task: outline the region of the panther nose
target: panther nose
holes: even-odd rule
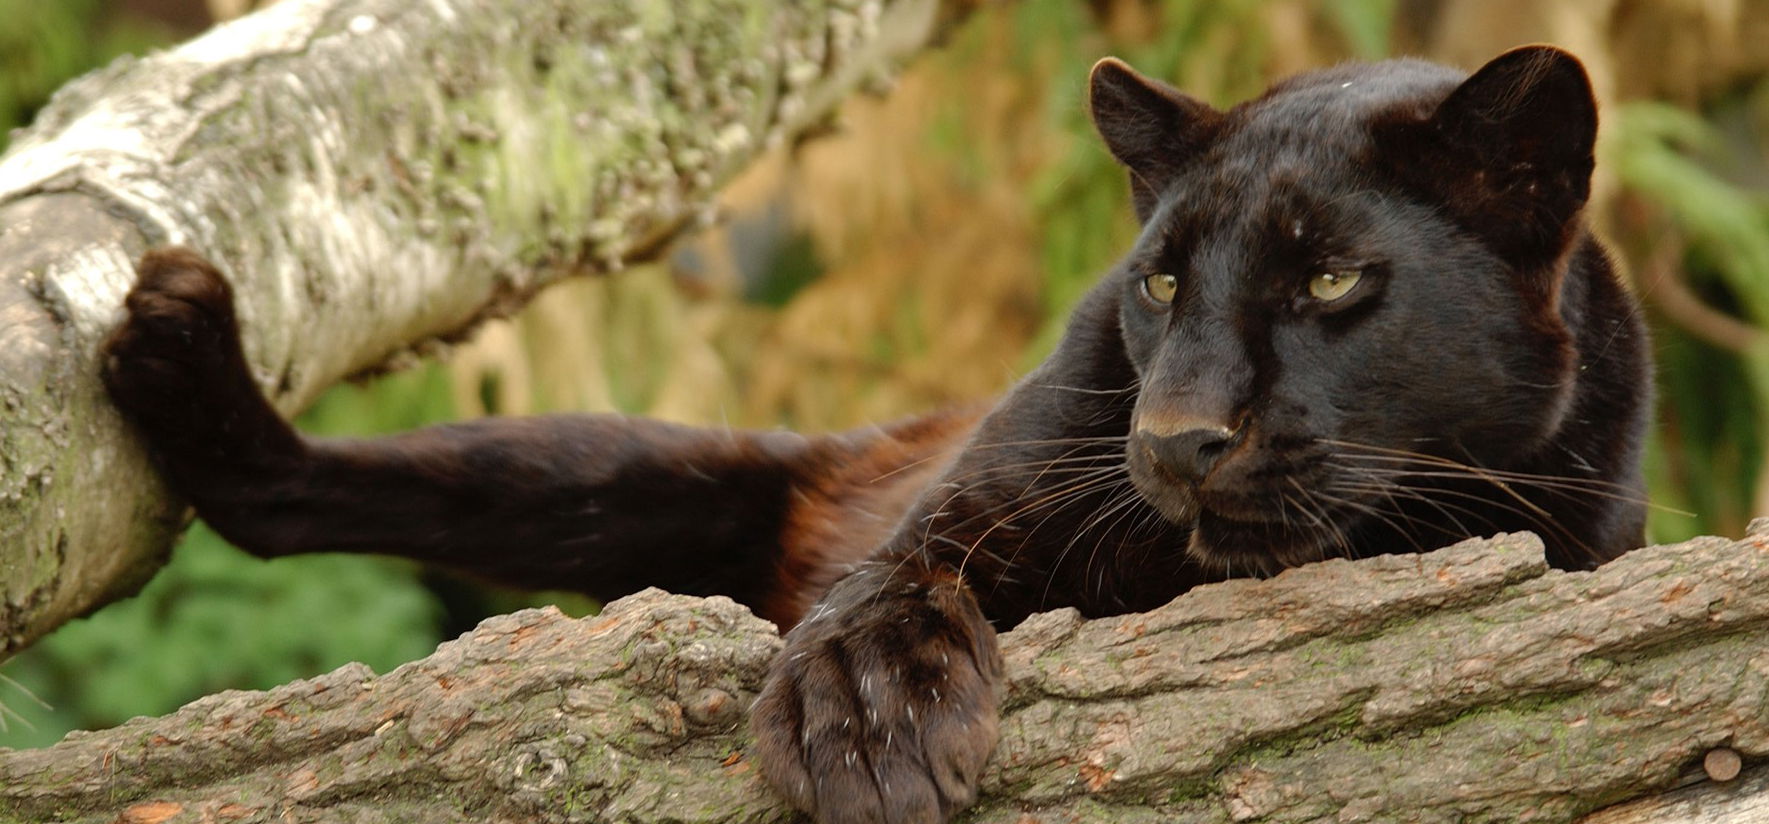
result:
[[[1235,432],[1219,425],[1185,429],[1169,434],[1160,434],[1147,430],[1139,430],[1136,434],[1137,442],[1155,462],[1177,479],[1195,485],[1200,484],[1224,453]]]

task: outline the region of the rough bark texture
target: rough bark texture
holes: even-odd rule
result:
[[[1568,821],[1602,806],[1685,782],[1711,747],[1731,747],[1749,763],[1769,753],[1769,649],[1760,642],[1769,614],[1769,528],[1738,542],[1715,538],[1638,551],[1592,573],[1550,572],[1533,535],[1471,541],[1433,554],[1318,563],[1266,579],[1206,586],[1152,613],[1086,621],[1066,610],[1035,616],[1003,637],[1010,682],[1001,742],[969,821],[1008,824],[1047,822]],[[293,821],[510,821],[745,822],[789,820],[747,761],[743,714],[779,641],[770,626],[724,598],[701,600],[652,591],[613,603],[601,616],[572,621],[549,609],[498,617],[426,658],[378,678],[359,665],[267,692],[211,695],[169,716],[74,736],[50,749],[0,753],[0,821]],[[1728,786],[1762,791],[1750,773]]]
[[[132,277],[132,263],[148,244],[185,242],[220,262],[236,281],[249,356],[277,406],[296,410],[339,379],[458,336],[488,314],[504,312],[545,284],[575,271],[616,271],[705,214],[718,187],[764,148],[790,138],[827,115],[843,94],[925,45],[969,0],[319,0],[285,0],[166,53],[117,63],[66,87],[0,161],[0,658],[71,617],[135,589],[158,565],[183,516],[126,437],[97,386],[94,353]]]

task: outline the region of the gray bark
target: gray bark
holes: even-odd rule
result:
[[[1009,684],[1001,741],[967,821],[1006,824],[1071,822],[1571,821],[1603,806],[1689,783],[1709,749],[1728,747],[1750,762],[1769,754],[1769,653],[1759,639],[1769,616],[1769,529],[1740,541],[1711,538],[1637,551],[1591,573],[1547,570],[1538,540],[1528,534],[1473,541],[1433,553],[1313,564],[1264,581],[1242,580],[1201,588],[1151,613],[1085,621],[1069,610],[1037,615],[1003,637]],[[613,603],[602,615],[574,621],[546,609],[495,618],[426,659],[377,677],[359,665],[266,692],[211,695],[161,719],[137,719],[110,731],[77,734],[49,749],[0,754],[0,821],[490,821],[753,822],[789,820],[748,761],[743,715],[779,642],[772,627],[725,598],[701,600],[651,591]],[[1760,804],[1763,782],[1750,773],[1711,795]],[[1591,822],[1639,821],[1622,806]],[[1698,787],[1653,802],[1670,811]]]
[[[68,85],[0,160],[0,659],[74,616],[134,590],[156,569],[184,517],[125,434],[97,386],[95,353],[132,278],[132,263],[149,244],[185,242],[219,262],[236,281],[249,358],[275,405],[290,413],[342,378],[457,338],[479,320],[509,310],[542,286],[574,272],[620,270],[706,214],[716,190],[757,154],[826,117],[843,94],[926,45],[968,2],[953,0],[285,0],[168,52],[115,65]]]

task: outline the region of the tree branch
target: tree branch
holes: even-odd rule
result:
[[[1151,613],[1085,621],[1070,610],[1037,615],[1003,637],[1010,681],[1001,742],[969,821],[996,824],[1106,820],[1125,822],[1408,820],[1568,821],[1599,807],[1687,782],[1709,749],[1728,746],[1749,761],[1769,754],[1768,657],[1759,640],[1769,617],[1769,527],[1739,542],[1713,538],[1637,551],[1590,573],[1547,570],[1538,540],[1528,534],[1473,541],[1433,553],[1314,564],[1275,577],[1205,586]],[[0,752],[0,820],[88,822],[285,821],[511,821],[748,822],[789,820],[747,760],[743,715],[779,642],[771,627],[724,598],[695,599],[652,591],[612,603],[601,616],[574,620],[544,609],[491,619],[434,655],[377,678],[359,664],[268,692],[211,695],[169,715],[70,738],[44,751]]]
[[[1661,234],[1637,281],[1647,286],[1638,292],[1643,299],[1652,303],[1680,328],[1706,343],[1736,354],[1747,354],[1763,343],[1763,332],[1754,326],[1721,311],[1706,303],[1686,282],[1682,266],[1682,259],[1687,250],[1685,242],[1669,232]]]
[[[185,242],[221,264],[236,281],[248,353],[267,392],[283,411],[298,410],[332,382],[461,336],[480,319],[508,311],[544,285],[577,271],[618,271],[707,214],[716,190],[766,147],[791,139],[830,113],[843,95],[929,43],[972,0],[670,0],[643,4],[593,0],[286,0],[160,55],[122,62],[68,85],[0,162],[0,658],[68,619],[133,590],[156,569],[184,517],[121,428],[96,382],[95,346],[112,324],[138,255],[151,243]]]

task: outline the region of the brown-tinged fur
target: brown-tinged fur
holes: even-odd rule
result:
[[[223,537],[261,556],[318,551],[377,552],[433,562],[518,587],[575,589],[606,600],[652,584],[688,594],[730,594],[787,630],[834,579],[874,551],[929,478],[960,445],[980,413],[952,412],[836,435],[704,430],[612,414],[476,420],[370,440],[306,438],[282,422],[252,383],[240,349],[230,287],[210,263],[188,249],[163,248],[145,255],[126,305],[131,318],[107,340],[106,384],[124,414],[148,437],[158,466]]]
[[[755,607],[757,614],[784,628],[792,628],[833,583],[871,555],[889,537],[922,490],[942,471],[987,409],[975,408],[933,414],[861,434],[829,444],[821,452],[821,460],[802,471],[780,532],[780,551],[774,588]]]
[[[935,824],[968,804],[995,739],[1002,666],[994,632],[1037,610],[1070,605],[1091,616],[1149,609],[1205,581],[1272,572],[1325,557],[1424,550],[1479,533],[1536,529],[1557,567],[1588,568],[1638,545],[1644,524],[1639,459],[1651,394],[1647,342],[1633,302],[1581,217],[1591,173],[1597,111],[1582,69],[1569,54],[1538,46],[1500,55],[1472,76],[1415,60],[1341,66],[1283,81],[1262,97],[1222,112],[1108,60],[1092,74],[1092,114],[1109,151],[1127,168],[1143,235],[1078,306],[1054,354],[992,407],[836,435],[704,430],[612,415],[492,419],[355,442],[301,437],[274,413],[248,376],[226,280],[193,251],[157,249],[143,259],[124,323],[106,344],[105,384],[171,482],[223,536],[260,555],[318,551],[382,552],[433,561],[520,586],[571,588],[606,598],[652,584],[686,593],[731,595],[790,631],[752,713],[756,759],[773,785],[821,823]]]

